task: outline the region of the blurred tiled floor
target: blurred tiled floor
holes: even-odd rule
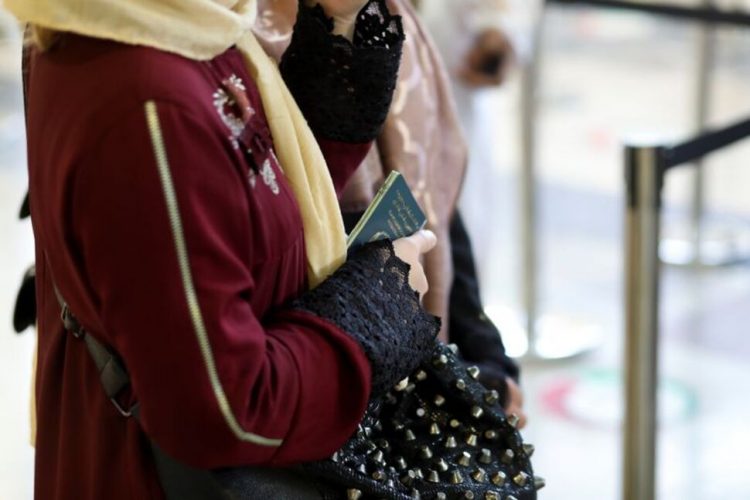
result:
[[[622,326],[622,197],[621,136],[646,130],[677,138],[689,136],[696,39],[696,29],[632,15],[555,8],[550,11],[550,29],[545,41],[543,109],[540,121],[541,303],[543,310],[564,314],[598,326],[603,333],[602,347],[582,358],[554,363],[524,362],[524,384],[531,421],[525,436],[537,445],[536,468],[549,482],[541,497],[553,500],[613,500],[619,498],[621,438],[619,433]],[[746,396],[750,383],[750,266],[714,270],[692,271],[667,267],[664,280],[659,491],[662,500],[744,500],[750,498],[750,402]],[[0,352],[0,500],[24,500],[32,496],[33,453],[28,444],[27,414],[33,334],[15,336],[10,329],[10,313],[18,280],[33,257],[30,224],[15,220],[26,183],[17,60],[18,40],[0,45]],[[471,193],[487,200],[485,230],[478,244],[488,257],[485,293],[490,304],[517,304],[519,278],[515,88],[485,97],[483,122],[496,144],[495,163],[484,171],[484,190]],[[750,114],[750,31],[723,29],[719,35],[720,57],[711,123],[719,125]],[[709,203],[714,214],[730,213],[750,221],[750,141],[716,156],[709,164]],[[669,179],[667,228],[679,220],[688,198],[688,171]]]

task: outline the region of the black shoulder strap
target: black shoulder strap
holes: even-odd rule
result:
[[[56,296],[61,308],[61,316],[65,329],[78,339],[83,341],[98,370],[101,383],[106,395],[121,415],[126,418],[133,417],[138,421],[138,404],[126,410],[118,402],[117,397],[130,383],[129,375],[119,356],[112,350],[87,333],[74,316],[57,287],[53,284]],[[153,441],[149,439],[161,485],[168,500],[229,500],[229,495],[220,485],[210,471],[192,468],[173,459],[163,452]]]
[[[76,338],[83,341],[99,373],[100,382],[107,396],[122,416],[129,417],[137,412],[137,406],[124,410],[116,398],[130,383],[130,378],[123,364],[115,353],[95,338],[86,332],[71,312],[68,305],[63,298],[58,288],[55,285],[54,290],[61,309],[61,318],[65,329]]]

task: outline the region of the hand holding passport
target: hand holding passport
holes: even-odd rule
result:
[[[429,287],[420,262],[421,255],[431,250],[436,244],[436,237],[431,231],[423,230],[427,219],[402,176],[397,172],[392,172],[378,192],[370,206],[349,236],[347,243],[350,250],[378,240],[388,239],[394,242],[394,250],[397,257],[410,265],[409,285],[423,296]]]
[[[426,217],[405,181],[402,175],[394,171],[388,177],[368,208],[347,239],[348,249],[353,249],[368,243],[385,239],[395,240],[410,236],[425,227]]]

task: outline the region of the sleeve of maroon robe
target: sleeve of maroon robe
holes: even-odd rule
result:
[[[157,163],[143,110],[133,112],[105,134],[95,151],[81,160],[71,215],[85,273],[95,294],[108,340],[125,361],[141,408],[143,425],[149,435],[173,457],[199,467],[262,464],[278,465],[321,458],[330,454],[351,435],[364,411],[370,391],[370,368],[359,345],[331,324],[309,314],[288,311],[271,321],[256,317],[250,303],[255,291],[250,266],[266,264],[257,260],[249,224],[246,178],[222,152],[226,150],[218,135],[177,105],[161,102],[158,110],[182,227],[191,284],[186,284],[173,237],[175,221],[170,219]],[[299,282],[284,283],[285,270],[280,268],[277,287],[298,288]],[[294,203],[273,206],[273,210],[297,210]],[[262,223],[263,214],[250,214],[251,223]],[[189,303],[190,288],[195,289],[196,308]]]

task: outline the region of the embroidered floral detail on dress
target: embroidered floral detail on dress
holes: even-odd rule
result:
[[[266,159],[261,170],[261,174],[263,181],[269,188],[274,195],[278,195],[280,192],[279,183],[278,185],[276,174],[273,169],[271,163],[270,159]]]
[[[256,173],[254,169],[250,169],[249,171],[248,178],[251,188],[255,189],[257,182],[257,177]]]
[[[213,103],[222,121],[230,129],[230,134],[229,139],[235,149],[239,149],[239,140],[247,124],[256,113],[250,102],[244,82],[237,76],[233,74],[227,79],[222,82],[222,86],[213,93]]]

